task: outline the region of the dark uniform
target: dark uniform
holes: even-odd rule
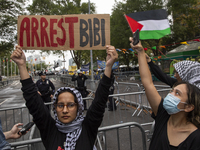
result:
[[[72,81],[78,80],[77,81],[77,85],[76,89],[81,93],[82,97],[83,98],[87,97],[88,93],[85,85],[85,80],[89,78],[83,74],[81,76],[77,75],[79,76],[75,76],[75,73],[72,77]],[[86,105],[87,107],[86,102],[86,100],[83,100],[84,104],[84,109],[86,110],[87,109]]]
[[[108,107],[109,109],[107,110],[112,111],[117,109],[114,97],[109,97],[109,103]],[[115,86],[114,87],[115,77],[113,71],[112,72],[112,78],[113,76],[112,80],[111,84],[112,84],[109,90],[109,95],[113,95],[114,94]]]
[[[51,102],[51,100],[50,96],[54,94],[55,90],[55,86],[53,84],[49,79],[45,79],[44,81],[41,79],[39,79],[36,83],[36,85],[38,89],[38,90],[41,94],[41,96],[44,102],[46,103]],[[50,90],[50,86],[52,90],[51,92]],[[49,106],[46,107],[49,109]]]

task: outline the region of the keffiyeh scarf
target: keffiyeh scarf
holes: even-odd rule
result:
[[[186,61],[181,61],[177,63],[174,64],[175,69],[179,75],[182,80],[185,81],[189,82],[189,83],[194,85],[200,89],[200,63],[194,61],[184,60]]]
[[[84,109],[82,97],[79,91],[73,88],[67,87],[60,87],[56,92],[53,99],[53,103],[55,103],[58,95],[61,91],[68,89],[70,89],[76,96],[78,101],[79,107],[79,111],[78,109],[77,115],[75,119],[75,120],[70,123],[66,124],[63,124],[63,123],[59,121],[54,105],[53,106],[54,114],[56,122],[56,125],[59,131],[63,133],[66,133],[66,139],[65,146],[65,150],[74,150],[76,145],[76,141],[77,141],[81,133],[82,129],[82,123],[84,119],[83,114]]]

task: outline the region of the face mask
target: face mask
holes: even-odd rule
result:
[[[179,113],[177,112],[184,111],[184,109],[178,109],[177,106],[179,103],[183,103],[188,104],[184,102],[181,102],[181,100],[175,96],[169,93],[164,99],[163,104],[164,109],[166,110],[169,115]]]

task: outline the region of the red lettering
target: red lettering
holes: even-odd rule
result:
[[[63,21],[64,22],[63,18],[61,18],[58,23],[58,27],[61,28],[61,29],[63,33],[63,37],[61,40],[58,36],[56,39],[59,45],[64,46],[66,39],[66,32],[62,25]]]
[[[38,20],[34,17],[33,17],[31,22],[32,28],[32,34],[31,38],[32,42],[32,47],[34,47],[34,36],[36,39],[37,47],[40,47],[40,42],[39,37],[37,32],[38,28]]]
[[[25,30],[26,34],[27,47],[30,47],[30,19],[26,17],[22,20],[20,28],[20,36],[19,40],[20,42],[19,41],[20,45],[21,46],[23,47],[23,34]]]
[[[56,43],[54,43],[54,34],[57,34],[57,30],[55,30],[53,29],[54,23],[57,23],[57,19],[50,19],[50,37],[51,45],[52,47],[56,47],[59,45]]]
[[[74,23],[78,22],[78,17],[66,17],[65,19],[65,23],[69,23],[69,36],[70,44],[70,48],[74,48]]]
[[[49,47],[50,47],[50,45],[48,35],[46,29],[48,25],[48,24],[47,20],[43,17],[42,16],[40,22],[41,32],[40,30],[41,34],[41,47],[44,47],[44,39],[46,39],[46,46]]]

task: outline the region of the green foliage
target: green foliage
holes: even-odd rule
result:
[[[116,3],[115,7],[113,8],[113,12],[111,18],[111,44],[120,49],[129,49],[130,47],[129,37],[133,36],[132,35],[131,29],[130,29],[128,24],[124,16],[124,14],[126,14],[141,11],[151,10],[158,9],[162,8],[163,4],[162,0],[155,0],[151,1],[147,0],[127,0],[126,3],[122,3],[120,2]],[[127,53],[118,52],[119,54],[119,59],[120,65],[123,64],[129,66],[130,63],[134,64],[134,62],[137,62],[137,58],[134,54],[134,56],[129,52],[132,52],[128,50]],[[143,46],[145,47],[149,47],[157,45],[160,42],[156,40],[148,40],[148,42],[144,41],[142,41]]]
[[[28,8],[27,6],[27,9],[30,13],[32,15],[55,15],[53,14],[54,10],[54,5],[53,1],[49,0],[33,0],[33,2],[31,6],[30,4]]]
[[[115,4],[111,18],[111,44],[118,48],[122,49],[126,49],[130,48],[128,39],[132,34],[127,22],[123,14],[133,13],[136,12],[150,10],[159,9],[163,8],[167,10],[169,15],[169,22],[171,27],[172,34],[164,37],[158,40],[145,40],[141,41],[143,46],[144,47],[148,48],[147,55],[153,52],[154,56],[157,56],[165,53],[175,48],[174,46],[166,46],[165,50],[158,46],[171,44],[176,43],[183,41],[190,40],[197,38],[197,36],[200,36],[200,27],[199,29],[200,21],[199,19],[200,15],[200,4],[199,0],[170,0],[166,1],[160,0],[126,0],[126,2],[124,3],[119,2]],[[119,56],[120,64],[129,64],[128,60],[137,62],[136,56],[129,58],[127,53],[118,52]],[[157,46],[158,50],[151,50],[152,46]]]
[[[82,3],[81,5],[81,0],[71,0],[73,1],[65,0],[33,0],[32,6],[31,4],[27,9],[29,10],[30,14],[35,15],[60,15],[75,14],[79,14],[84,13],[82,14],[88,13],[88,3]],[[94,13],[95,9],[94,5],[95,4],[91,3],[91,13]]]
[[[172,39],[175,43],[184,41],[189,40],[195,39],[198,34],[199,37],[200,33],[200,27],[199,29],[200,21],[199,19],[200,15],[200,4],[199,0],[175,0],[177,1],[170,0],[168,3],[169,14],[172,14],[173,20],[170,20],[171,22],[173,21],[173,25],[171,26],[172,32],[172,36],[171,34]]]
[[[93,63],[96,63],[97,61],[98,60],[105,61],[106,57],[106,50],[94,50],[92,51],[93,57]],[[83,52],[81,58],[81,60],[85,60],[79,65],[84,65],[89,63],[91,61],[90,52],[91,51],[86,50],[84,51]]]
[[[10,56],[11,52],[13,49],[13,43],[11,42],[1,41],[0,44],[0,57],[3,58],[1,57],[6,57]]]
[[[2,58],[5,57],[9,57],[14,48],[14,43],[16,43],[17,32],[16,31],[17,25],[17,21],[18,15],[20,15],[24,13],[24,5],[26,1],[27,0],[0,0],[0,11],[1,9],[0,16],[0,56],[1,60],[3,60]],[[3,75],[3,71],[4,69],[2,65],[3,62],[1,61],[0,74]],[[11,70],[10,72],[11,67],[9,64],[9,75],[11,74]],[[7,65],[5,69],[6,74],[4,75],[7,75]]]
[[[0,29],[1,27],[0,34],[0,50],[1,48],[0,57],[2,57],[8,55],[10,55],[10,53],[13,49],[14,45],[14,42],[16,42],[16,35],[17,19],[18,15],[20,15],[24,13],[24,8],[23,8],[26,1],[27,0],[0,0],[0,11],[1,9],[0,18]]]

